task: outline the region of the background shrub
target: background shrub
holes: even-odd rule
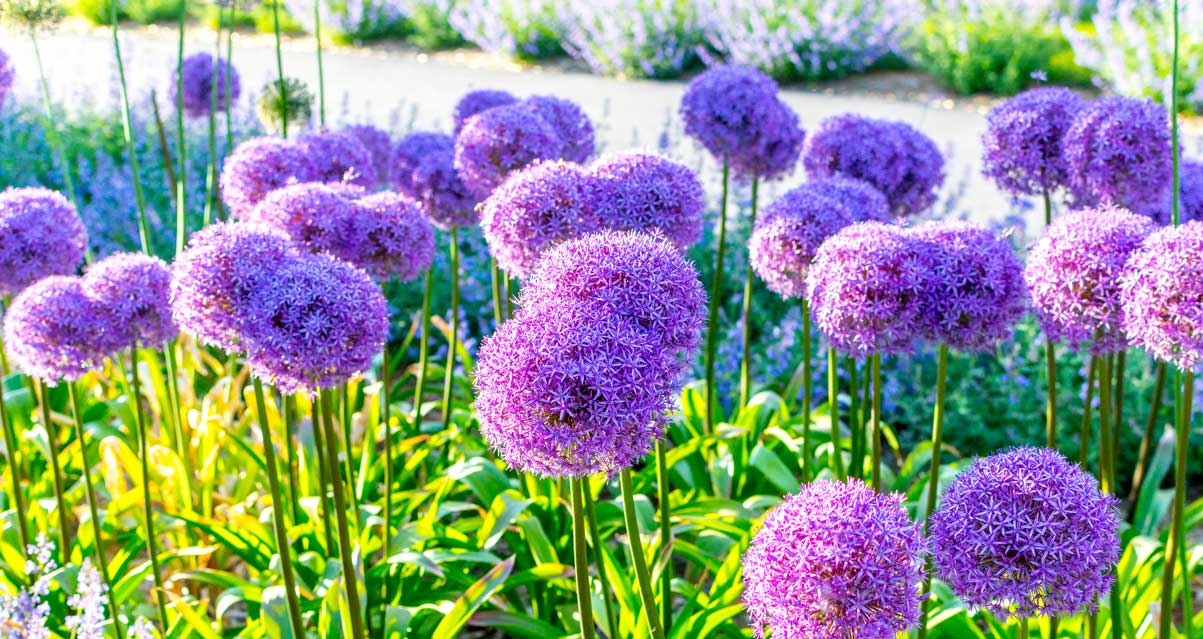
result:
[[[329,36],[333,41],[345,43],[360,40],[378,39],[383,37],[404,35],[404,17],[401,0],[317,0],[323,37]],[[313,0],[284,0],[284,6],[306,32],[313,33],[316,26]]]
[[[408,40],[421,48],[434,49],[444,49],[462,45],[466,41],[451,24],[449,17],[455,5],[455,0],[410,0],[403,5],[409,33]]]
[[[563,47],[569,55],[584,62],[596,73],[629,77],[668,78],[677,76],[697,60],[697,47],[702,43],[702,32],[698,17],[698,9],[693,0],[599,0],[595,2],[569,2],[561,7],[560,21],[563,26]]]
[[[490,53],[526,60],[544,59],[562,53],[560,42],[560,3],[572,0],[462,0],[455,3],[449,17],[450,23],[462,37]]]

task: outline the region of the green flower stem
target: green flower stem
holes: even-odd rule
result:
[[[660,554],[668,557],[660,577],[662,627],[667,634],[671,627],[673,603],[672,586],[672,564],[671,557],[673,544],[669,496],[670,492],[670,484],[665,442],[662,437],[656,441],[655,448],[657,471],[660,535]]]
[[[316,56],[319,92],[319,124],[324,130],[326,123],[326,107],[324,83],[323,50],[321,28],[320,0],[314,0],[314,23],[315,25],[314,36],[316,47]]]
[[[1122,351],[1116,355],[1112,373],[1114,380],[1113,402],[1114,406],[1112,417],[1113,447],[1114,454],[1118,456],[1121,444],[1125,421],[1124,420],[1127,356],[1127,351]],[[1115,466],[1113,470],[1118,474],[1119,467]]]
[[[175,349],[176,342],[172,341],[164,346],[163,351],[167,381],[165,385],[170,407],[168,411],[163,411],[170,415],[170,423],[173,429],[173,436],[185,478],[190,483],[193,477],[191,461],[190,439],[181,405],[178,386],[178,373],[179,369]]]
[[[100,521],[98,501],[92,479],[92,466],[88,461],[85,433],[79,397],[78,384],[69,381],[68,386],[72,416],[77,440],[80,450],[80,458],[93,535],[93,548],[97,566],[107,591],[111,592],[111,581],[109,573],[109,565],[102,541],[102,530]],[[110,595],[106,599],[116,638],[122,639],[124,635],[114,598]]]
[[[138,226],[141,249],[143,253],[152,254],[152,246],[146,209],[146,203],[140,176],[140,169],[133,137],[131,112],[128,88],[125,75],[119,37],[119,31],[117,15],[118,2],[111,2],[110,7],[111,32],[118,74],[120,90],[124,139],[133,184],[138,215]]]
[[[1196,637],[1192,627],[1194,618],[1192,588],[1192,578],[1186,547],[1184,518],[1186,507],[1185,495],[1186,467],[1188,457],[1189,437],[1193,412],[1194,382],[1194,372],[1186,371],[1183,377],[1183,388],[1181,398],[1180,430],[1183,443],[1177,451],[1175,487],[1176,507],[1179,512],[1177,534],[1177,558],[1182,569],[1182,603],[1184,614],[1184,637]]]
[[[1098,370],[1098,357],[1092,356],[1089,363],[1080,434],[1080,462],[1084,469],[1089,469],[1089,445],[1091,437],[1092,415],[1092,406],[1095,380]]]
[[[1101,358],[1101,369],[1099,375],[1099,395],[1100,402],[1099,411],[1100,433],[1100,473],[1103,491],[1112,494],[1116,494],[1116,455],[1113,432],[1113,404],[1112,389],[1115,361],[1115,355],[1108,355]],[[1111,620],[1112,639],[1122,639],[1123,621],[1124,616],[1120,585],[1117,583],[1111,590],[1109,607]]]
[[[751,312],[754,274],[751,267],[749,252],[745,265],[745,284],[742,305],[742,354],[740,374],[740,409],[746,406],[750,399],[751,375]],[[754,177],[751,183],[751,211],[749,227],[754,229],[758,210],[759,179]]]
[[[855,358],[849,356],[846,360],[849,374],[850,404],[849,416],[851,441],[850,446],[851,461],[848,471],[849,477],[864,478],[865,435],[865,426],[860,398],[860,387],[858,363]],[[866,360],[866,368],[871,368],[870,362]]]
[[[275,52],[281,111],[281,138],[288,139],[288,100],[284,98],[287,94],[285,78],[283,69],[281,47],[281,37],[279,15],[279,7],[282,0],[272,0],[273,29],[275,44]]]
[[[596,635],[592,607],[592,593],[589,575],[585,517],[584,512],[584,491],[583,486],[584,478],[570,478],[572,494],[574,562],[577,601],[580,618],[581,634],[582,639],[594,639]]]
[[[284,511],[285,507],[278,476],[278,469],[268,417],[262,382],[258,377],[253,377],[253,387],[261,436],[264,450],[264,458],[272,501],[272,511],[273,527],[285,590],[290,622],[293,628],[292,636],[302,636],[304,633],[297,587],[291,557]]]
[[[130,350],[132,395],[130,399],[134,405],[135,420],[140,450],[139,456],[140,460],[143,504],[143,514],[148,554],[152,569],[152,575],[155,586],[155,597],[160,623],[160,635],[171,626],[167,615],[166,594],[163,583],[162,572],[158,557],[157,542],[153,517],[153,506],[151,498],[149,456],[149,432],[142,404],[137,349],[132,346]]]
[[[334,526],[330,518],[333,507],[330,502],[331,468],[327,465],[326,442],[321,420],[319,403],[315,400],[311,404],[311,424],[313,432],[315,447],[315,452],[318,459],[318,468],[320,491],[320,496],[318,507],[323,523],[327,553],[333,554],[337,552],[337,547],[334,538]]]
[[[389,345],[386,339],[383,351],[382,360],[381,417],[384,426],[383,431],[385,454],[384,475],[383,548],[385,559],[391,556],[391,531],[393,511],[393,466],[394,462],[393,445],[393,431],[391,421],[391,361]]]
[[[38,83],[42,98],[44,110],[44,126],[46,130],[47,140],[55,153],[63,174],[64,187],[71,202],[78,209],[79,203],[74,186],[74,182],[71,167],[67,160],[53,112],[49,89],[35,29],[30,27],[29,36],[35,56],[35,60],[38,71]]]
[[[943,426],[945,414],[945,398],[949,351],[946,344],[941,343],[938,350],[936,396],[933,412],[933,422],[931,440],[931,460],[926,505],[924,512],[924,534],[927,534],[932,514],[935,510],[939,491],[939,479],[943,441]],[[927,635],[927,618],[931,588],[931,577],[923,582],[923,595],[918,632],[918,639],[924,639]],[[933,575],[931,555],[926,558],[926,575]]]
[[[872,394],[871,431],[872,440],[871,447],[872,487],[876,490],[880,491],[882,487],[881,459],[882,453],[881,419],[882,398],[881,381],[881,354],[875,354],[871,356]]]
[[[717,245],[714,271],[710,292],[706,345],[706,408],[704,424],[704,433],[711,436],[715,431],[715,415],[718,406],[715,370],[717,353],[717,345],[719,329],[718,322],[719,310],[722,303],[722,289],[723,265],[725,249],[727,208],[730,166],[724,161],[722,173],[722,192],[717,234]]]
[[[345,458],[345,469],[348,491],[351,503],[351,511],[354,515],[357,527],[360,522],[359,515],[360,511],[355,469],[355,461],[351,429],[352,419],[351,397],[348,384],[344,383],[339,386],[339,403],[341,410],[341,422],[342,445],[346,453]]]
[[[332,393],[324,388],[320,393],[321,412],[325,436],[327,461],[333,486],[333,499],[339,538],[339,552],[347,598],[348,610],[354,639],[361,639],[366,636],[363,631],[363,622],[358,591],[358,578],[348,521],[348,509],[341,474],[338,470],[339,466],[338,453],[339,439],[335,429],[332,407]]]
[[[830,433],[832,449],[832,455],[831,464],[836,478],[843,481],[847,476],[844,470],[842,457],[841,428],[839,416],[839,406],[838,402],[839,386],[837,353],[833,346],[829,346],[827,354],[828,404],[830,419]]]
[[[69,562],[70,550],[70,533],[71,529],[67,504],[64,498],[64,480],[61,466],[58,457],[58,440],[53,422],[52,411],[50,405],[49,388],[45,381],[38,379],[38,385],[39,403],[41,411],[41,416],[49,447],[49,460],[52,471],[53,486],[56,500],[56,507],[59,523],[59,539],[60,565],[65,565]]]
[[[178,23],[176,84],[177,95],[176,102],[177,163],[176,182],[176,254],[182,253],[187,242],[186,170],[186,142],[184,124],[183,60],[184,56],[185,28],[187,12],[187,0],[181,0]]]
[[[217,185],[217,171],[218,161],[216,149],[216,122],[217,100],[218,91],[214,89],[210,91],[210,106],[207,119],[207,138],[209,158],[209,169],[206,175],[206,190],[203,213],[203,226],[207,226],[213,221],[213,213],[217,199],[216,195]],[[219,6],[217,16],[218,22],[216,30],[216,39],[211,70],[210,87],[216,87],[218,82],[218,72],[221,62],[221,48],[223,25],[223,11]]]
[[[503,321],[502,292],[501,275],[495,258],[490,255],[491,280],[493,311],[495,326],[499,326]]]
[[[1029,639],[1030,634],[1029,629],[1029,622],[1027,618],[1021,618],[1018,623],[1017,639]]]
[[[297,416],[297,407],[295,397],[291,395],[283,396],[284,410],[284,426],[285,460],[288,476],[291,518],[294,524],[299,522],[304,515],[299,505],[300,489],[297,465],[295,431]]]
[[[1056,389],[1056,372],[1055,345],[1052,339],[1048,338],[1045,345],[1046,372],[1047,378],[1045,415],[1046,427],[1046,446],[1051,449],[1057,449],[1057,434],[1056,411],[1057,400]],[[1052,222],[1052,206],[1049,192],[1045,189],[1043,196],[1046,229]]]
[[[802,444],[803,449],[802,468],[802,475],[803,481],[810,481],[812,477],[811,468],[812,459],[811,434],[812,377],[811,324],[808,303],[804,298],[802,305],[802,348],[803,352],[802,417],[803,421]],[[794,398],[790,397],[786,399],[792,402]]]
[[[451,422],[451,402],[452,398],[454,369],[458,350],[459,304],[459,279],[458,236],[457,229],[452,227],[450,234],[449,254],[450,258],[451,296],[451,328],[448,343],[448,351],[444,378],[443,401],[443,419],[442,426],[444,431],[449,430]]]
[[[236,2],[229,2],[229,14],[228,21],[229,27],[226,34],[226,54],[225,61],[228,71],[225,77],[225,94],[226,98],[224,106],[225,114],[226,146],[226,151],[230,152],[234,146],[232,119],[232,72],[232,60]]]
[[[1152,457],[1155,446],[1154,441],[1158,423],[1158,418],[1164,393],[1168,367],[1165,362],[1158,362],[1155,384],[1151,400],[1150,411],[1146,421],[1138,456],[1138,461],[1133,476],[1133,481],[1129,497],[1132,511],[1134,512],[1135,504],[1142,489],[1146,473]]]
[[[31,540],[26,516],[28,512],[25,505],[21,478],[22,472],[18,458],[18,441],[9,414],[4,396],[3,380],[7,373],[5,369],[5,375],[0,375],[0,429],[3,433],[10,484],[10,492],[14,514],[18,527],[19,540],[21,545],[20,551],[22,558],[27,558],[27,548]],[[0,352],[3,352],[4,345],[0,342]]]
[[[624,510],[624,518],[633,566],[636,573],[638,587],[643,607],[653,639],[665,639],[665,634],[658,615],[654,592],[644,552],[634,503],[632,479],[630,469],[622,469],[620,479]]]
[[[434,284],[433,275],[433,268],[427,270],[425,277],[420,333],[419,360],[415,386],[413,406],[414,412],[411,435],[416,435],[421,431],[422,405],[428,370],[428,358],[430,337],[432,292]]]
[[[602,584],[601,592],[607,623],[606,628],[608,637],[619,637],[618,617],[614,607],[613,597],[611,591],[607,586],[610,583],[604,557],[604,540],[600,537],[592,493],[588,480],[584,480],[584,503],[589,532],[589,538],[590,544],[593,549],[599,583]]]

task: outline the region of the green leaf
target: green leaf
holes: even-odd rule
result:
[[[267,636],[271,639],[284,639],[301,636],[293,631],[287,605],[287,593],[283,586],[272,586],[262,590],[261,605],[261,623]]]
[[[467,589],[456,601],[452,609],[437,626],[433,635],[433,639],[452,639],[458,636],[460,631],[472,616],[492,595],[498,591],[509,576],[516,558],[512,556],[493,568],[483,577]]]
[[[497,544],[501,539],[507,528],[524,512],[531,502],[523,497],[517,490],[508,489],[496,497],[482,523],[477,536],[477,544],[483,550],[488,550]]]

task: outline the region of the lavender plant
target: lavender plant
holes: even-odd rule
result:
[[[550,57],[560,52],[560,35],[562,28],[558,16],[559,0],[463,0],[456,2],[448,17],[450,23],[461,36],[486,51],[498,55],[530,60]]]
[[[568,2],[559,7],[559,21],[563,25],[562,46],[569,55],[584,62],[594,73],[624,77],[669,78],[678,76],[697,62],[697,51],[703,40],[700,10],[695,3],[684,0],[608,0],[594,3]]]

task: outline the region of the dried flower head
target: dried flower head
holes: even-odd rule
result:
[[[214,59],[210,54],[201,52],[189,55],[182,60],[180,70],[182,77],[182,103],[185,114],[193,118],[207,116],[211,111],[220,112],[227,108],[227,87],[231,103],[239,98],[241,91],[240,79],[236,70],[226,61]],[[168,96],[172,105],[177,105],[181,102],[178,91],[180,79],[173,67],[168,84]]]
[[[58,192],[36,188],[10,188],[0,193],[0,296],[16,294],[35,281],[50,275],[74,273],[86,253],[87,233],[73,205]]]
[[[53,29],[58,25],[63,16],[63,10],[61,4],[56,0],[4,0],[0,5],[0,22],[12,29],[19,31],[34,32]]]
[[[846,205],[848,201],[829,196],[819,181],[804,184],[791,190],[769,205],[758,219],[749,241],[749,257],[752,268],[769,289],[785,298],[803,298],[806,294],[806,279],[809,268],[820,246],[839,231],[858,220]]]
[[[535,95],[523,100],[522,104],[549,124],[561,141],[563,146],[559,158],[578,163],[585,163],[595,154],[594,126],[581,107],[572,101],[552,96]]]
[[[542,118],[520,104],[490,108],[469,118],[455,140],[455,167],[461,179],[470,192],[483,200],[512,173],[540,160],[560,158],[563,151],[563,143],[553,128]]]
[[[589,173],[596,184],[597,194],[595,201],[602,224],[609,228],[623,230],[638,230],[660,233],[683,251],[702,238],[705,201],[703,187],[694,172],[683,164],[658,154],[648,152],[628,151],[605,154],[589,167]]]
[[[273,137],[256,137],[240,143],[224,161],[220,181],[222,199],[233,217],[241,218],[251,213],[255,206],[270,192],[292,183],[308,181],[311,171],[304,151],[291,142]]]
[[[1170,186],[1172,175],[1171,138],[1166,110],[1151,100],[1123,97],[1105,97],[1094,101],[1081,110],[1064,138],[1062,148],[1068,171],[1068,185],[1078,206],[1095,206],[1109,204],[1135,210],[1143,210],[1158,203]]]
[[[1129,339],[1135,344],[1147,350],[1160,360],[1170,362],[1184,370],[1197,370],[1203,362],[1203,221],[1195,220],[1179,226],[1163,228],[1150,235],[1128,260],[1120,282],[1120,300],[1124,310],[1123,327]]]
[[[284,78],[283,83],[278,80],[272,80],[265,84],[256,103],[256,114],[266,130],[274,134],[282,133],[286,125],[289,130],[304,128],[312,118],[313,96],[304,82],[295,78]]]
[[[987,119],[987,129],[982,138],[983,152],[983,174],[1005,191],[1014,195],[1036,195],[1058,191],[1065,186],[1068,178],[1068,166],[1062,154],[1062,140],[1085,102],[1074,91],[1061,87],[1040,87],[1023,92],[1007,100],[992,110]]]
[[[16,366],[27,374],[53,384],[61,380],[73,381],[101,365],[107,354],[107,344],[103,337],[112,320],[97,303],[88,296],[80,278],[56,275],[42,279],[27,288],[14,299],[4,318],[4,342]]]
[[[354,135],[338,131],[325,130],[319,132],[305,133],[298,138],[297,143],[306,157],[306,161],[310,168],[309,180],[334,183],[343,182],[370,188],[377,185],[377,177],[371,153]]]
[[[174,338],[180,332],[171,314],[170,298],[171,268],[158,258],[138,253],[118,253],[110,256],[92,265],[87,271],[83,279],[85,291],[104,311],[104,315],[111,322],[102,335],[109,353],[129,348],[135,344],[145,347],[157,347]]]
[[[481,90],[474,90],[467,93],[458,101],[453,110],[453,132],[458,136],[467,120],[478,113],[496,107],[509,105],[519,102],[518,98],[505,91],[485,89]]]

